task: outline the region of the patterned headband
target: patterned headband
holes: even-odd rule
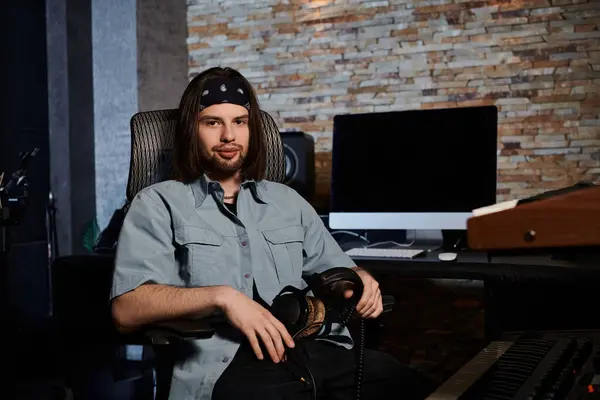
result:
[[[229,78],[212,78],[205,83],[200,102],[200,111],[212,105],[227,103],[239,105],[244,107],[249,110],[250,108],[250,98],[242,82]]]

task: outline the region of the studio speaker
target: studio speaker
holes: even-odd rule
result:
[[[308,201],[312,200],[315,194],[316,189],[315,158],[315,144],[312,136],[298,131],[282,131],[281,135],[284,151],[285,173],[284,183],[294,189],[303,197]]]

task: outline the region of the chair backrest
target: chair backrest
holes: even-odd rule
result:
[[[55,328],[61,332],[61,340],[68,341],[81,341],[89,343],[113,341],[116,331],[113,324],[108,300],[112,285],[114,262],[114,256],[110,254],[95,254],[91,255],[71,255],[59,257],[53,261],[50,271],[53,319]]]
[[[172,157],[173,141],[178,113],[177,109],[140,112],[134,115],[130,120],[131,136],[131,154],[129,174],[126,193],[127,200],[131,201],[139,191],[153,184],[170,179],[172,170]],[[278,182],[283,182],[285,173],[283,146],[279,130],[273,118],[266,112],[261,110],[264,133],[266,144],[266,164],[265,179]]]

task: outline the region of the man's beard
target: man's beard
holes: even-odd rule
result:
[[[216,151],[210,156],[204,152],[204,164],[203,169],[208,173],[221,177],[225,177],[233,175],[242,169],[245,159],[245,155],[242,149],[240,148],[235,158],[229,160],[221,157]]]

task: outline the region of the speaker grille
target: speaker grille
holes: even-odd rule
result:
[[[298,162],[299,164],[298,156],[296,152],[293,148],[288,145],[283,143],[284,152],[285,174],[284,183],[289,185],[296,177],[298,173]]]

